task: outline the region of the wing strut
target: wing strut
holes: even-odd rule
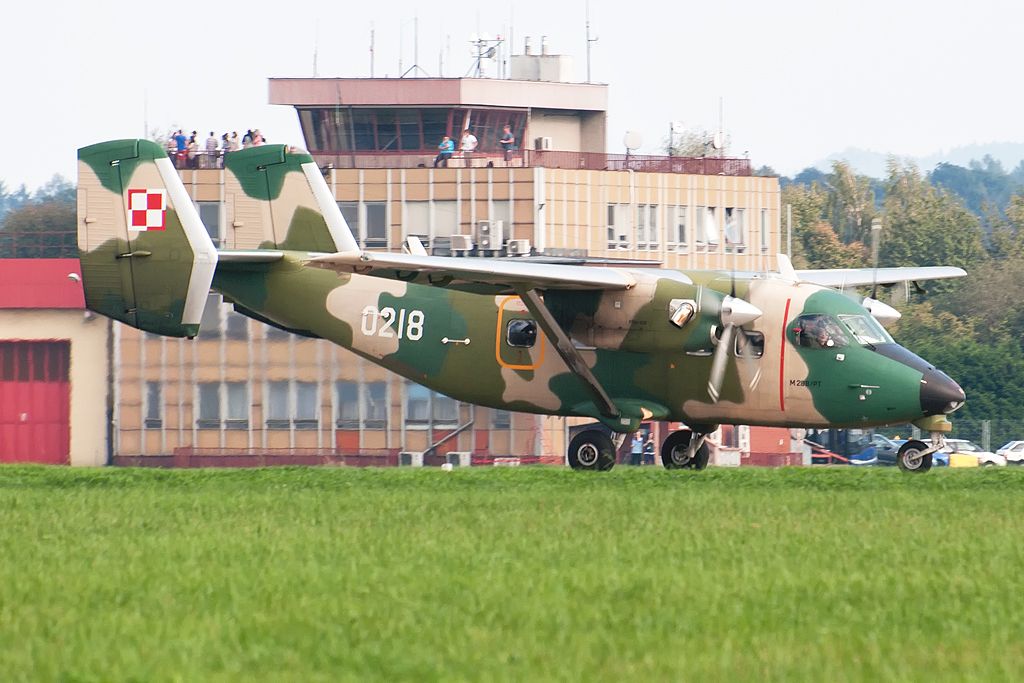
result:
[[[517,288],[517,292],[532,315],[536,318],[539,325],[569,368],[583,381],[593,395],[596,404],[603,415],[609,418],[619,418],[621,413],[585,362],[568,336],[556,321],[535,289]]]

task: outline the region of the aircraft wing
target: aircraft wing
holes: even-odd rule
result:
[[[915,282],[963,277],[967,274],[962,268],[947,266],[929,266],[925,267],[900,267],[844,269],[800,270],[795,271],[798,280],[830,287],[841,288],[851,286],[868,286],[876,283],[886,285],[911,281]]]
[[[524,289],[600,290],[625,290],[636,284],[636,279],[628,270],[613,268],[534,263],[523,261],[379,252],[364,252],[352,251],[314,257],[307,261],[307,265],[347,273],[354,273],[420,284],[432,285],[480,293],[508,293]]]

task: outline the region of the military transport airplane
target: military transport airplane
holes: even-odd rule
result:
[[[224,193],[230,198],[235,250],[217,250],[163,148],[146,140],[117,140],[79,149],[78,241],[87,307],[94,311],[156,335],[195,337],[211,287],[242,314],[283,329],[329,340],[408,379],[459,400],[514,411],[593,418],[606,427],[585,429],[570,442],[567,461],[575,469],[608,470],[614,463],[615,448],[646,419],[679,421],[690,427],[670,434],[660,449],[664,467],[703,469],[709,460],[705,437],[722,423],[792,427],[863,427],[912,422],[931,434],[931,443],[911,440],[900,449],[898,463],[906,471],[927,471],[951,424],[945,418],[965,401],[964,391],[943,372],[894,342],[880,323],[900,317],[894,309],[872,298],[855,301],[833,287],[964,277],[964,270],[948,267],[798,271],[780,254],[777,273],[740,273],[589,266],[531,260],[429,256],[415,239],[408,243],[410,254],[361,251],[311,155],[279,144],[254,147],[227,155]]]

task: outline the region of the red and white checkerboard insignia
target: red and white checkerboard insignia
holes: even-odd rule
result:
[[[167,205],[166,192],[162,189],[129,189],[127,194],[128,212],[128,230],[135,231],[165,230],[165,218]]]

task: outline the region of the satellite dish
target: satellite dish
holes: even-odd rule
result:
[[[642,136],[639,132],[633,131],[626,131],[624,138],[623,143],[626,148],[630,150],[634,150],[639,148],[643,145]]]
[[[724,145],[723,135],[721,131],[714,133],[712,140],[712,147],[717,150],[721,150]]]

